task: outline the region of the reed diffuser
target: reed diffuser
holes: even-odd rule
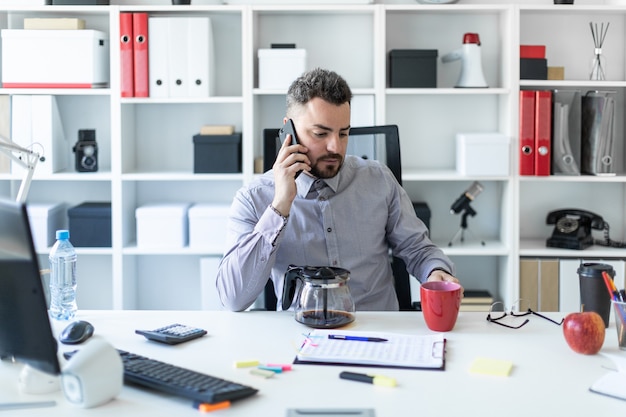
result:
[[[606,80],[606,64],[605,57],[602,53],[602,49],[610,23],[601,23],[599,27],[597,23],[589,22],[590,27],[594,44],[594,56],[591,63],[590,80],[602,81]]]

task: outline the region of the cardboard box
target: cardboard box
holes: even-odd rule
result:
[[[395,88],[437,88],[437,62],[438,50],[424,50],[398,49],[389,51],[389,61],[390,87]]]
[[[188,243],[188,209],[191,203],[158,203],[141,206],[136,209],[137,242],[137,246],[143,248],[163,248],[174,249],[186,247]]]
[[[258,60],[259,88],[264,89],[277,89],[286,90],[296,78],[298,78],[306,69],[306,61],[307,55],[306,50],[293,48],[273,48],[269,49],[258,49]]]
[[[547,70],[547,79],[550,80],[564,80],[565,78],[564,71],[564,67],[548,67]]]
[[[194,151],[194,173],[239,173],[242,171],[241,162],[241,133],[237,133],[232,135],[193,135]]]
[[[94,30],[44,30],[3,29],[1,33],[2,41],[2,83],[4,88],[82,88],[105,87],[109,84],[109,41],[106,33]]]
[[[74,247],[112,247],[111,217],[111,202],[85,202],[68,209],[70,240]]]
[[[189,247],[213,249],[216,251],[223,251],[226,240],[228,217],[230,206],[229,204],[196,204],[189,208],[188,214],[189,220]]]
[[[27,210],[32,234],[34,242],[35,249],[39,251],[46,251],[56,242],[56,230],[66,229],[66,213],[64,204],[60,203],[37,203],[35,204],[27,204]]]
[[[457,148],[456,159],[456,165],[457,171],[460,175],[475,176],[505,176],[509,175],[510,155],[510,138],[499,133],[458,133],[456,136],[456,144]]]

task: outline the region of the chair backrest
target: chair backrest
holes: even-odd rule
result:
[[[350,128],[348,154],[357,155],[365,158],[378,160],[389,167],[398,182],[402,186],[402,177],[399,134],[397,125],[382,125],[380,126],[356,127]],[[405,263],[400,258],[392,257],[391,262],[394,277],[396,293],[398,298],[400,310],[414,310],[411,299],[410,288],[410,276],[407,271]],[[263,142],[264,157],[263,161],[264,171],[271,169],[273,165],[280,146],[278,135],[279,129],[263,129]],[[265,310],[275,310],[277,301],[272,281],[268,280],[264,293]]]

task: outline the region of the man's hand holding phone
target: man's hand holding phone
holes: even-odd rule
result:
[[[282,144],[273,167],[275,182],[275,194],[272,206],[286,216],[289,212],[293,201],[296,195],[296,190],[295,179],[300,175],[303,170],[310,171],[310,161],[305,153],[309,150],[299,143],[292,120],[288,119],[279,133],[279,138]]]
[[[292,172],[294,168],[298,168],[294,175],[294,179],[300,175],[305,168],[308,172],[310,169],[310,161],[306,155],[307,149],[301,146],[292,120],[288,119],[280,130],[279,133],[279,139],[282,145],[274,165],[274,169],[284,167],[290,172]]]

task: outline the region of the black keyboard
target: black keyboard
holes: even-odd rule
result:
[[[118,349],[124,365],[124,382],[139,385],[204,403],[217,403],[225,401],[232,401],[248,397],[258,393],[257,389],[217,377],[205,374]],[[68,358],[72,353],[64,355]]]

